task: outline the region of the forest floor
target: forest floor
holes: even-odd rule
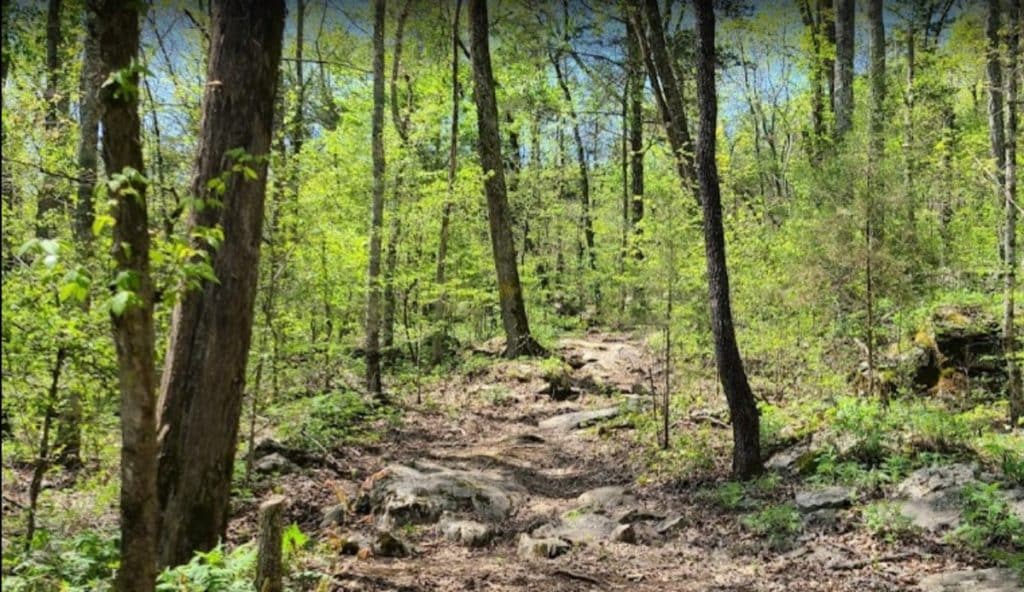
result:
[[[395,465],[452,469],[490,476],[512,486],[514,503],[508,517],[488,527],[494,533],[482,547],[468,548],[446,538],[434,524],[392,529],[411,553],[398,559],[375,553],[322,555],[308,566],[330,576],[329,590],[455,591],[592,590],[731,590],[866,591],[918,590],[918,581],[930,574],[985,567],[984,561],[924,536],[886,543],[864,531],[857,506],[802,517],[791,537],[752,532],[742,519],[744,504],[725,507],[710,494],[729,480],[723,461],[697,479],[660,480],[645,478],[645,455],[628,411],[588,428],[545,427],[544,420],[574,411],[642,404],[643,398],[625,394],[640,390],[659,374],[656,361],[639,337],[626,334],[594,333],[559,341],[556,353],[570,362],[574,399],[558,402],[544,392],[547,384],[542,360],[510,361],[497,359],[465,375],[454,375],[424,391],[422,404],[406,403],[400,418],[377,443],[331,449],[331,467],[313,465],[268,481],[289,499],[288,517],[314,538],[341,547],[344,541],[376,536],[375,516],[346,511],[331,524],[321,523],[324,511],[340,502],[348,509]],[[625,486],[626,497],[612,502],[634,510],[627,519],[612,509],[602,513],[636,523],[638,530],[618,542],[608,539],[573,545],[570,551],[551,558],[524,553],[519,542],[524,533],[579,515],[580,495],[597,487]],[[759,497],[758,504],[785,504],[808,485],[795,476],[781,478]],[[231,526],[231,538],[241,542],[255,536],[255,500],[245,505]],[[673,429],[695,428],[695,421],[709,421],[727,438],[728,426],[710,416],[675,422]],[[990,590],[1018,590],[1012,581],[1002,581]],[[269,486],[256,487],[256,500],[270,493]],[[671,523],[658,534],[653,527],[666,519]]]

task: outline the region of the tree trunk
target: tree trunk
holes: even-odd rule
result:
[[[381,318],[381,251],[385,181],[385,161],[383,137],[385,97],[384,92],[384,32],[385,0],[374,0],[373,63],[372,159],[373,163],[373,187],[370,230],[365,344],[366,356],[366,381],[368,390],[376,399],[383,399],[381,376],[380,330]]]
[[[191,214],[189,228],[223,227],[224,239],[208,256],[218,282],[205,282],[182,296],[174,310],[160,397],[161,451],[160,464],[160,498],[162,513],[160,562],[164,567],[188,562],[195,550],[208,550],[224,537],[228,518],[230,489],[252,326],[264,212],[267,161],[271,143],[285,9],[283,1],[221,0],[212,2],[208,70],[206,92],[191,193],[201,199],[219,199],[221,207],[196,208]],[[212,179],[222,181],[221,189],[210,188]]]
[[[644,84],[642,59],[637,36],[638,32],[631,22],[627,22],[627,45],[629,74],[628,89],[630,115],[629,124],[630,172],[631,194],[631,224],[634,235],[638,238],[642,233],[641,225],[644,215],[644,162],[643,117]],[[636,245],[634,252],[637,259],[643,259],[643,254],[640,246]]]
[[[459,18],[461,7],[461,0],[456,0],[452,26],[452,42],[451,89],[452,103],[446,196],[442,211],[435,277],[440,293],[435,309],[434,322],[442,327],[435,327],[435,333],[432,341],[431,364],[436,365],[440,362],[444,354],[444,339],[447,331],[444,325],[446,299],[444,286],[446,282],[446,262],[450,228],[450,220],[454,197],[454,191],[457,168],[458,129],[459,123],[459,45]]]
[[[814,164],[819,163],[822,156],[821,144],[825,133],[824,106],[824,86],[826,77],[831,81],[831,75],[826,66],[823,49],[824,41],[822,33],[822,15],[820,11],[816,14],[812,4],[812,0],[800,0],[798,4],[803,22],[809,34],[812,54],[811,61],[811,136],[808,141],[810,161]]]
[[[44,92],[44,97],[46,104],[46,116],[44,122],[44,128],[49,142],[58,142],[60,114],[67,112],[67,100],[61,96],[58,86],[60,75],[59,49],[62,43],[62,35],[60,18],[62,5],[62,0],[48,0],[46,26],[46,86]],[[47,175],[40,190],[37,207],[36,220],[36,235],[47,239],[53,236],[57,227],[53,218],[66,204],[67,198],[53,176]]]
[[[98,156],[97,150],[99,117],[98,92],[103,80],[100,76],[96,40],[93,35],[87,33],[85,37],[84,56],[80,78],[80,88],[81,98],[79,108],[80,135],[77,152],[77,161],[79,181],[77,188],[77,201],[75,213],[75,238],[81,244],[91,243],[94,215],[93,196],[97,172]],[[95,14],[87,8],[85,12],[84,22],[87,32],[96,27]]]
[[[402,230],[400,215],[401,194],[404,180],[404,161],[400,161],[395,177],[389,209],[389,233],[385,258],[384,273],[382,332],[382,346],[385,351],[392,349],[394,338],[394,327],[396,311],[396,296],[394,280],[397,271],[398,253]],[[390,99],[392,120],[399,135],[404,152],[409,146],[409,127],[411,112],[407,111],[402,117],[399,102],[398,80],[401,67],[403,40],[405,24],[410,12],[412,0],[406,0],[398,17],[396,25],[395,43],[390,82]],[[407,103],[411,109],[411,88],[408,92]]]
[[[734,446],[732,467],[734,476],[740,479],[749,479],[761,473],[763,469],[760,453],[758,410],[745,373],[734,330],[731,309],[716,153],[717,101],[715,83],[715,19],[712,0],[695,0],[697,39],[697,93],[700,110],[700,120],[696,159],[697,179],[703,207],[703,221],[712,324],[718,372],[729,405],[733,428]]]
[[[542,355],[545,350],[531,337],[517,265],[514,241],[511,229],[509,209],[500,142],[497,110],[488,38],[488,20],[486,0],[470,0],[468,7],[471,33],[471,54],[474,82],[474,99],[476,103],[479,135],[478,149],[481,166],[485,175],[484,186],[487,199],[491,241],[496,273],[501,315],[507,341],[504,354],[509,358],[524,355]]]
[[[638,32],[646,29],[647,35],[637,35],[646,56],[648,73],[656,90],[660,88],[660,98],[659,103],[671,147],[676,157],[677,171],[686,188],[691,188],[695,182],[693,144],[690,135],[681,91],[682,80],[677,74],[667,47],[657,0],[638,0],[643,2],[643,18],[646,28],[635,23]]]
[[[876,197],[882,190],[880,179],[885,140],[884,131],[886,116],[885,108],[886,74],[885,49],[885,34],[883,16],[883,0],[868,0],[868,15],[870,35],[870,74],[871,102],[869,156],[870,181],[868,191],[865,231],[867,246],[866,278],[867,333],[869,389],[869,395],[873,397],[875,390],[875,362],[874,313],[875,289],[873,260],[877,241],[876,236],[881,234],[882,214],[879,210]],[[883,389],[883,404],[888,405],[888,397]]]
[[[1007,391],[1011,426],[1016,427],[1024,414],[1024,393],[1022,387],[1021,370],[1016,361],[1015,310],[1016,276],[1018,265],[1016,250],[1017,214],[1017,141],[1019,105],[1018,101],[1020,66],[1021,0],[1010,0],[1008,15],[1006,94],[1005,161],[1006,170],[1004,192],[1005,221],[1004,226],[1004,310],[1002,328],[1003,347],[1007,365]]]
[[[294,116],[292,137],[294,150],[294,154],[298,155],[301,151],[305,136],[304,108],[305,86],[303,53],[304,45],[304,27],[306,0],[296,0],[296,13],[295,17],[296,29],[295,43],[296,87],[297,96]],[[296,181],[296,191],[298,185]]]
[[[906,86],[904,96],[904,125],[903,144],[902,148],[904,169],[903,173],[907,214],[907,219],[913,222],[916,200],[916,187],[915,189],[917,159],[914,148],[915,140],[914,126],[916,59],[916,33],[913,19],[909,19],[907,27],[906,36]]]
[[[257,565],[257,572],[255,580],[256,592],[283,592],[282,540],[283,514],[286,504],[286,497],[278,495],[268,499],[259,506],[259,531]]]
[[[855,0],[835,0],[834,6],[835,16],[835,43],[836,47],[835,74],[835,88],[833,97],[835,118],[834,137],[837,144],[842,141],[848,132],[852,129],[854,100],[853,95],[854,26],[855,20],[854,8]]]
[[[141,122],[138,110],[139,70],[132,67],[137,63],[140,37],[138,8],[117,0],[90,0],[88,8],[96,14],[96,27],[89,32],[96,35],[101,75],[105,79],[116,73],[127,73],[125,87],[106,88],[101,95],[103,138],[102,152],[109,183],[116,187],[109,196],[114,200],[113,254],[119,274],[133,279],[118,289],[131,293],[131,298],[120,313],[111,316],[119,370],[121,438],[121,493],[120,497],[121,553],[116,585],[119,591],[152,592],[156,576],[157,498],[157,454],[155,399],[156,375],[154,363],[153,287],[150,275],[149,250],[150,243],[141,137]]]

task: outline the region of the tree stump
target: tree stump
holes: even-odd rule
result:
[[[286,501],[283,496],[273,496],[260,505],[259,520],[259,535],[256,583],[256,591],[261,592],[283,592],[282,573],[282,518]]]

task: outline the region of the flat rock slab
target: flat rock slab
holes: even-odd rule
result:
[[[494,536],[494,531],[490,526],[473,520],[456,520],[448,518],[443,520],[439,525],[440,530],[446,539],[457,543],[463,546],[473,548],[482,547],[488,544]]]
[[[580,508],[589,508],[593,510],[607,510],[624,506],[629,506],[636,503],[636,499],[624,486],[606,486],[590,490],[583,493],[577,498],[577,503]]]
[[[468,514],[483,522],[497,522],[509,517],[514,506],[527,492],[521,485],[499,474],[489,472],[456,470],[437,465],[423,463],[412,466],[393,464],[371,476],[362,487],[368,494],[371,511],[377,516],[378,529],[388,529],[409,524],[429,524],[437,522],[445,512]]]
[[[899,497],[899,508],[901,513],[909,518],[915,526],[930,532],[937,532],[957,527],[961,519],[961,492],[965,486],[975,481],[973,467],[965,464],[954,464],[945,466],[923,468],[914,472],[898,485],[896,491]]]
[[[570,431],[587,427],[599,422],[613,418],[619,415],[622,411],[618,406],[600,409],[573,412],[555,416],[541,421],[537,424],[539,428],[548,430],[565,431]]]
[[[855,495],[855,489],[839,486],[834,486],[821,489],[798,491],[795,496],[795,504],[800,511],[807,512],[813,512],[818,510],[834,508],[842,508],[851,505]]]
[[[1012,570],[1003,568],[989,568],[991,569],[968,570],[935,574],[925,577],[919,581],[918,588],[923,592],[1021,592],[1024,588],[1020,579]]]

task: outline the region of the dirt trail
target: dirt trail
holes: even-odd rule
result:
[[[390,464],[432,463],[452,469],[491,472],[512,480],[525,490],[508,519],[495,526],[495,537],[483,548],[466,548],[446,539],[430,525],[394,530],[414,551],[408,558],[359,558],[340,554],[323,567],[334,574],[330,590],[446,591],[451,590],[523,591],[628,590],[632,592],[676,590],[782,590],[819,591],[914,590],[920,576],[962,566],[962,560],[922,543],[910,549],[885,547],[855,528],[856,513],[842,511],[825,527],[806,527],[794,548],[775,552],[740,527],[737,514],[722,510],[690,488],[634,484],[641,470],[638,445],[623,417],[613,418],[592,429],[542,429],[543,420],[571,412],[644,402],[638,395],[628,400],[626,393],[646,384],[654,361],[639,339],[625,335],[596,334],[559,342],[558,352],[572,365],[571,382],[579,391],[577,399],[559,402],[544,393],[547,381],[538,361],[500,361],[468,376],[456,376],[424,399],[430,403],[406,410],[402,421],[381,446],[344,449],[342,463],[351,470],[350,479],[339,479],[335,472],[322,469],[286,476],[283,487],[292,499],[292,517],[315,531],[323,509],[335,502],[335,490],[354,499],[360,482]],[[660,517],[681,517],[669,533],[631,543],[605,540],[577,547],[552,559],[520,556],[518,538],[577,510],[582,492],[608,485],[626,485],[636,499],[632,506]],[[323,537],[374,536],[373,518],[354,516],[346,523],[318,532]],[[775,493],[779,501],[791,500],[795,483],[784,482]],[[239,523],[235,533],[243,537],[252,527]]]

